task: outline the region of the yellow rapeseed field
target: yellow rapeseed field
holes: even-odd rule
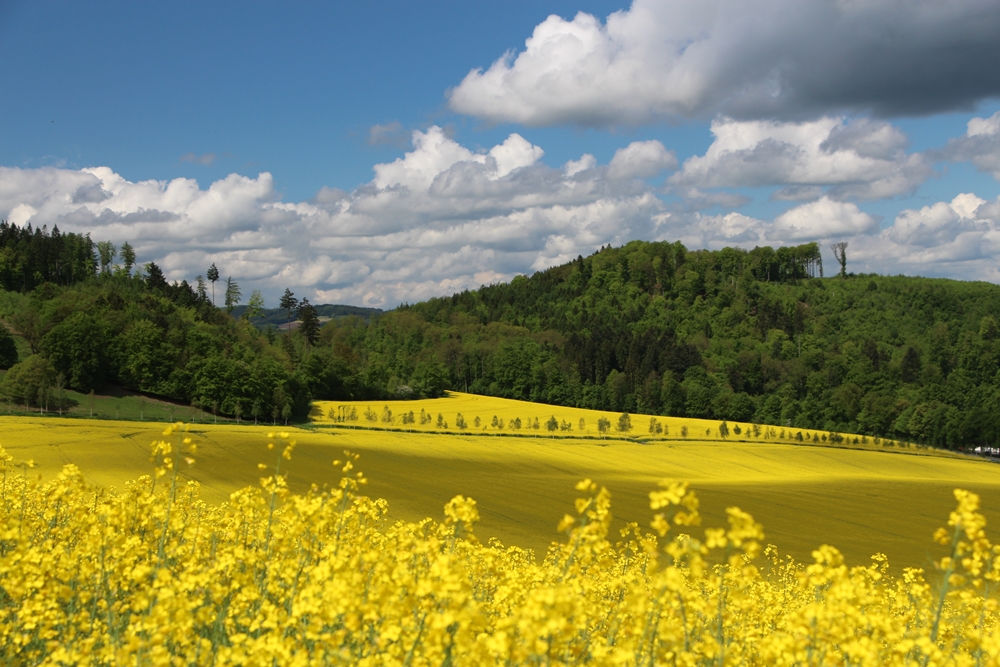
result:
[[[153,472],[113,491],[87,485],[77,465],[69,464],[47,482],[37,481],[31,461],[0,452],[0,654],[7,664],[86,665],[767,665],[1000,665],[1000,622],[996,587],[1000,581],[1000,549],[988,540],[977,494],[954,490],[951,512],[933,535],[935,563],[892,575],[882,554],[850,567],[836,548],[819,544],[802,564],[766,547],[764,528],[748,512],[729,506],[722,523],[702,528],[701,503],[685,482],[665,479],[647,489],[644,520],[612,530],[612,493],[589,478],[575,483],[576,497],[558,522],[559,540],[538,561],[519,548],[478,540],[480,506],[462,494],[445,502],[442,520],[390,521],[385,500],[371,500],[354,452],[327,458],[324,467],[339,482],[294,494],[288,473],[301,454],[296,431],[271,432],[263,443],[246,442],[236,453],[256,466],[259,484],[236,491],[222,504],[202,501],[197,481],[186,482],[181,472],[196,471],[208,459],[197,441],[217,436],[204,428],[199,436],[177,423],[144,448]],[[570,498],[573,490],[553,489],[551,493]]]
[[[298,442],[297,456],[286,468],[290,488],[298,493],[333,483],[327,463],[347,448],[358,453],[371,479],[370,494],[389,501],[389,518],[413,521],[439,514],[441,506],[457,493],[477,498],[481,520],[478,529],[483,540],[496,536],[506,544],[533,549],[540,559],[554,537],[555,518],[572,507],[564,491],[584,476],[600,481],[615,495],[614,531],[631,521],[643,523],[648,516],[648,490],[664,477],[689,480],[699,492],[703,516],[712,524],[726,521],[725,509],[735,504],[753,513],[768,529],[768,538],[788,554],[806,560],[819,543],[835,544],[851,564],[864,563],[876,549],[888,554],[893,570],[930,564],[930,536],[956,485],[971,489],[983,498],[987,518],[1000,523],[1000,467],[983,461],[914,454],[919,450],[868,444],[863,452],[822,445],[785,444],[767,438],[740,440],[654,439],[647,443],[616,437],[551,437],[546,430],[523,432],[520,437],[493,437],[489,431],[439,434],[430,431],[368,430],[333,424],[310,428],[289,428]],[[33,473],[51,481],[66,463],[77,464],[88,483],[121,489],[123,482],[149,472],[148,443],[158,437],[162,424],[18,417],[0,417],[3,445],[19,459],[35,459],[37,466]],[[271,426],[193,424],[189,435],[200,448],[198,465],[181,471],[182,477],[200,482],[202,499],[218,504],[257,478],[255,448]],[[405,404],[419,414],[422,400]],[[511,401],[523,415],[530,405]],[[537,412],[552,411],[551,406],[535,406]],[[569,419],[569,413],[556,412],[557,418]]]
[[[807,429],[796,429],[736,422],[724,422],[697,419],[634,414],[623,421],[621,413],[558,406],[448,391],[445,397],[415,401],[315,401],[310,418],[317,424],[355,426],[419,432],[436,432],[519,435],[542,435],[560,437],[641,438],[659,440],[751,440],[756,441],[832,443],[829,433]],[[856,443],[875,446],[870,437]]]

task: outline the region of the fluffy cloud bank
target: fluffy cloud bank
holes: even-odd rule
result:
[[[975,165],[980,171],[990,173],[1000,182],[1000,111],[987,118],[974,117],[968,122],[966,134],[956,139],[952,139],[945,148],[939,152],[941,157],[955,161],[968,161]]]
[[[618,150],[605,165],[587,153],[556,168],[543,163],[544,150],[516,134],[486,151],[472,152],[436,127],[412,134],[412,149],[395,161],[374,165],[374,179],[352,192],[323,188],[311,201],[282,202],[269,173],[252,178],[234,173],[203,188],[193,179],[130,182],[106,166],[79,170],[0,168],[0,219],[87,233],[96,240],[131,241],[142,261],[157,261],[170,279],[192,279],[213,263],[240,283],[245,293],[259,287],[272,302],[285,287],[316,301],[392,307],[401,302],[448,294],[562,263],[609,243],[618,245],[633,239],[681,241],[691,248],[795,244],[811,241],[849,240],[849,269],[1000,280],[1000,203],[964,193],[950,201],[902,211],[888,225],[845,198],[884,197],[910,189],[930,172],[924,156],[905,153],[905,136],[884,122],[824,119],[799,123],[718,120],[712,127],[716,139],[704,155],[688,158],[683,165],[658,141],[636,141]],[[707,215],[696,211],[714,206],[730,211],[748,201],[723,188],[780,185],[779,199],[800,200],[770,221],[735,212]],[[664,178],[679,202],[667,203],[650,184]],[[969,136],[990,136],[993,119],[976,119]],[[948,145],[953,152],[965,140],[965,136]]]
[[[469,288],[560,263],[605,244],[656,236],[654,217],[665,208],[643,180],[677,166],[676,158],[657,141],[636,142],[618,151],[607,166],[586,155],[557,169],[539,162],[545,152],[516,133],[484,153],[472,152],[435,127],[413,134],[413,149],[394,162],[375,165],[373,181],[350,193],[325,188],[310,202],[282,203],[269,173],[254,178],[233,174],[202,189],[194,179],[130,182],[106,166],[79,170],[0,168],[0,216],[12,222],[89,233],[96,240],[131,241],[142,261],[156,261],[171,279],[191,279],[215,262],[224,276],[233,275],[245,290],[258,287],[272,297],[287,287],[317,300],[386,306]]]
[[[879,219],[861,211],[855,204],[823,198],[790,209],[768,222],[735,212],[718,215],[689,214],[669,212],[660,215],[657,219],[663,233],[671,232],[689,247],[718,249],[727,246],[753,247],[759,245],[782,245],[868,236],[879,233]]]
[[[778,200],[815,199],[827,188],[827,193],[834,198],[879,199],[912,192],[932,174],[931,160],[924,155],[906,152],[907,138],[899,129],[887,123],[865,119],[851,120],[825,117],[814,121],[803,122],[741,121],[718,119],[711,124],[714,141],[703,156],[694,156],[685,160],[682,170],[669,178],[671,184],[698,188],[788,186],[777,194]]]
[[[994,65],[1000,58],[1000,5],[992,0],[843,1],[755,0],[635,0],[629,9],[611,14],[604,23],[584,12],[569,21],[552,15],[536,27],[520,53],[507,52],[486,70],[473,69],[448,95],[452,110],[491,121],[539,125],[571,123],[592,126],[638,124],[680,117],[711,117],[719,113],[742,119],[770,117],[801,118],[841,111],[873,112],[878,115],[916,114],[963,108],[1000,92],[1000,71]]]

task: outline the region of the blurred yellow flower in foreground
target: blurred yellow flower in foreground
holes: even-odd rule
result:
[[[479,509],[473,499],[458,495],[446,504],[442,521],[388,522],[386,502],[362,496],[357,454],[345,452],[340,483],[291,494],[281,464],[293,455],[295,444],[285,432],[272,433],[260,486],[235,492],[226,503],[214,507],[200,500],[198,484],[179,479],[176,458],[195,464],[193,446],[178,423],[153,444],[154,474],[127,484],[121,493],[87,487],[78,468],[68,465],[51,483],[39,484],[0,447],[0,655],[7,664],[118,665],[662,665],[1000,665],[997,586],[1000,575],[1000,552],[987,538],[977,495],[956,490],[957,507],[934,539],[948,551],[930,576],[915,568],[890,577],[885,556],[876,553],[869,566],[848,567],[835,547],[819,546],[810,564],[799,564],[762,545],[763,529],[749,514],[730,507],[727,526],[699,530],[698,497],[682,482],[666,480],[650,496],[652,533],[634,524],[611,536],[611,493],[588,478],[577,485],[576,515],[565,515],[557,529],[566,536],[538,561],[531,552],[475,538]]]

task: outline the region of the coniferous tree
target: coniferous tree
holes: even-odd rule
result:
[[[55,226],[50,234],[45,226],[33,229],[30,223],[22,228],[0,220],[0,289],[28,292],[47,282],[56,285],[68,286],[92,277],[97,273],[98,265],[95,255],[95,245],[88,236],[72,233],[63,233]]]
[[[215,306],[214,293],[214,287],[215,283],[219,280],[220,275],[218,270],[215,264],[213,263],[206,272],[206,276],[212,284],[212,302]]]
[[[227,277],[225,299],[225,305],[227,314],[231,314],[235,306],[239,304],[242,294],[238,285],[231,277]]]
[[[316,309],[309,302],[307,298],[303,298],[299,305],[298,312],[298,316],[301,323],[299,330],[310,344],[314,344],[318,338],[320,325]]]
[[[168,284],[160,268],[153,262],[148,262],[145,267],[147,275],[146,278],[146,288],[152,291],[157,290],[161,290],[166,287]]]
[[[206,290],[205,280],[203,276],[199,275],[196,278],[197,285],[196,292],[198,299],[203,302],[208,300],[207,289]]]
[[[136,261],[136,255],[132,246],[126,241],[123,244],[120,250],[120,255],[122,259],[126,276],[131,276],[131,271]]]
[[[286,330],[290,331],[290,326],[292,311],[298,307],[299,303],[298,299],[294,297],[294,295],[288,287],[286,289],[280,300],[279,304],[280,308],[285,309],[287,314]]]

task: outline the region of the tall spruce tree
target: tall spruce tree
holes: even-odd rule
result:
[[[219,272],[215,264],[213,263],[206,272],[206,276],[212,284],[212,302],[215,306],[214,291],[214,287],[215,283],[219,280]]]
[[[289,288],[286,289],[280,300],[279,304],[280,308],[285,309],[287,314],[286,330],[290,331],[290,325],[292,313],[293,310],[297,309],[299,302]]]
[[[126,241],[123,244],[120,250],[120,256],[122,259],[126,275],[131,275],[131,271],[136,262],[136,255],[132,246]]]
[[[298,310],[298,316],[301,323],[299,330],[310,344],[314,344],[318,338],[320,325],[317,313],[315,307],[310,304],[307,298],[303,298],[300,303]]]

